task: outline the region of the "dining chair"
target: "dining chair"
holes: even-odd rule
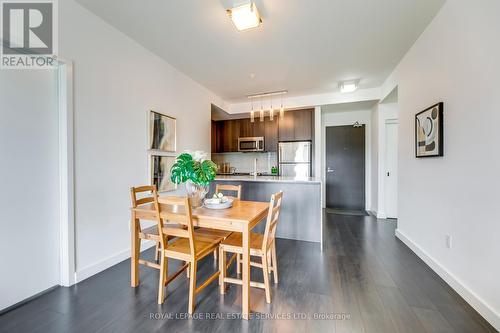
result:
[[[165,297],[165,287],[186,269],[189,269],[189,298],[188,313],[192,314],[195,307],[195,299],[197,294],[206,287],[219,276],[220,272],[217,271],[203,282],[200,286],[196,286],[198,261],[202,259],[217,249],[223,238],[217,237],[209,238],[204,236],[202,240],[198,238],[193,225],[190,198],[180,197],[162,197],[160,205],[157,194],[155,190],[154,197],[154,204],[156,212],[156,216],[158,232],[160,236],[160,269],[158,299],[158,304],[163,304]],[[168,259],[170,258],[186,262],[173,274],[168,277]],[[171,242],[167,242],[169,237],[175,237]],[[169,224],[164,224],[164,219],[169,221]],[[168,205],[172,209],[166,209]]]
[[[220,184],[216,184],[215,194],[216,193],[221,193],[221,191],[230,192],[236,192],[236,197],[237,199],[241,199],[241,194],[242,186],[240,185],[236,185]]]
[[[147,186],[131,187],[132,208],[136,208],[141,205],[150,204],[154,202],[154,198],[153,193],[156,193],[156,185]],[[158,261],[158,258],[160,246],[160,239],[157,226],[155,225],[142,229],[141,230],[140,221],[139,221],[138,225],[139,249],[141,244],[141,240],[151,240],[156,242],[155,255],[155,260]],[[139,259],[138,263],[149,267],[159,269],[159,265],[156,263],[141,259]],[[147,196],[139,198],[137,196],[142,194],[142,195],[146,194]]]
[[[217,237],[221,237],[225,239],[231,235],[231,232],[206,228],[197,228],[196,231],[201,235],[206,235],[210,237],[216,236]],[[234,185],[216,184],[215,193],[219,193],[223,191],[235,192],[236,196],[234,197],[237,199],[241,199],[241,193],[242,185]],[[214,261],[217,261],[218,257],[218,251],[214,251],[213,256],[214,254]]]
[[[272,270],[275,284],[278,284],[278,276],[275,238],[275,234],[281,207],[283,192],[281,191],[271,196],[264,234],[254,233],[250,233],[250,256],[257,256],[261,258],[261,263],[250,261],[250,265],[261,268],[263,272],[264,283],[251,281],[250,286],[265,289],[266,300],[267,304],[271,302],[269,275]],[[242,284],[242,280],[234,278],[226,277],[226,252],[234,253],[238,256],[237,266],[241,265],[241,261],[240,257],[243,253],[242,240],[242,234],[238,232],[234,232],[229,237],[222,241],[219,247],[219,267],[220,273],[219,282],[221,294],[225,293],[225,283]]]

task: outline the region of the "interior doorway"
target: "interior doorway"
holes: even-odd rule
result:
[[[385,127],[386,138],[385,139],[386,148],[385,169],[385,176],[384,180],[385,184],[385,209],[387,218],[397,218],[398,214],[397,210],[398,198],[398,186],[397,182],[398,176],[398,120],[386,120]]]
[[[326,146],[325,165],[326,205],[327,209],[341,211],[360,212],[365,213],[366,197],[366,188],[365,157],[366,143],[365,138],[366,134],[365,125],[357,124],[356,125],[338,126],[334,126],[326,127]]]
[[[9,269],[9,274],[3,274],[0,290],[0,309],[4,309],[33,295],[59,284],[60,279],[59,258],[59,207],[60,201],[59,190],[58,85],[58,73],[54,70],[9,70],[1,73],[0,83],[1,118],[0,125],[0,151],[2,155],[0,182],[4,190],[0,195],[2,206],[2,231],[3,239],[0,246],[2,254],[2,266]]]
[[[68,286],[74,284],[74,259],[73,148],[73,101],[72,97],[73,67],[70,61],[59,60],[58,68],[46,70],[20,71],[6,71],[0,79],[1,120],[0,125],[0,150],[5,161],[0,167],[2,182],[10,190],[0,195],[3,203],[8,203],[3,210],[5,223],[3,227],[6,235],[23,234],[23,244],[31,244],[27,246],[19,246],[19,239],[15,237],[7,237],[0,247],[3,253],[12,253],[13,248],[17,251],[15,255],[6,256],[5,265],[14,268],[6,281],[0,288],[0,293],[3,297],[0,301],[0,313],[4,313],[45,292],[59,285]],[[20,264],[19,258],[29,258],[29,266]],[[11,198],[23,198],[27,200],[14,200]],[[23,209],[28,203],[30,210]]]

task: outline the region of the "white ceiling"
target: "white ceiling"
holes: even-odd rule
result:
[[[129,0],[76,0],[81,4],[186,74],[229,102],[244,101],[247,94],[286,89],[291,96],[337,91],[340,80],[361,79],[360,88],[371,88],[380,86],[441,7],[445,0],[265,0],[255,1],[263,19],[262,27],[244,32],[237,32],[224,10],[232,4],[232,0],[149,0],[145,1]]]

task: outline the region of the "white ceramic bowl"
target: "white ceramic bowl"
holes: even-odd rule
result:
[[[221,203],[222,202],[217,202],[217,199],[206,199],[204,203],[204,206],[209,209],[226,209],[232,207],[233,203],[233,199],[227,198],[229,199],[225,202]]]

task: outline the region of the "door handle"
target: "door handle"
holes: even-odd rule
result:
[[[328,167],[326,171],[328,172],[326,173],[333,173],[334,171],[332,168]]]

